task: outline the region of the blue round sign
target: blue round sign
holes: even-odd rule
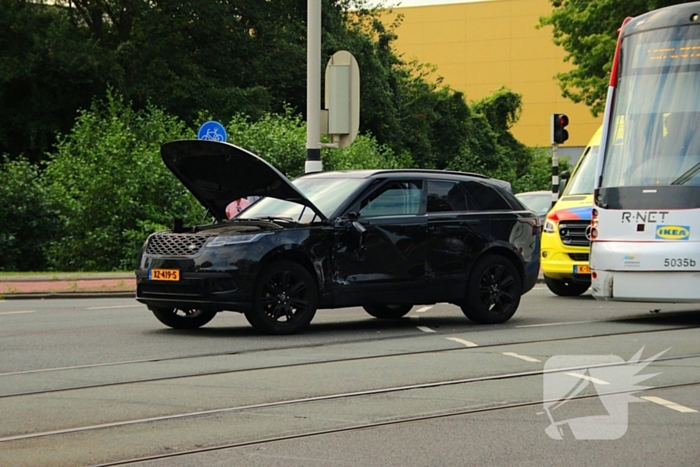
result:
[[[226,131],[223,125],[216,121],[207,121],[199,127],[198,135],[198,139],[203,140],[209,140],[223,142],[227,141],[227,136]]]

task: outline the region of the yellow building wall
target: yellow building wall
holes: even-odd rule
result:
[[[550,146],[550,117],[552,113],[566,113],[570,121],[568,128],[570,138],[562,147],[585,146],[602,122],[602,115],[594,118],[585,104],[576,104],[562,96],[555,74],[572,69],[564,60],[565,51],[552,43],[552,27],[536,28],[540,17],[550,14],[552,7],[549,0],[482,0],[455,4],[409,7],[396,7],[384,17],[390,22],[399,13],[405,18],[397,30],[396,52],[406,60],[416,60],[421,63],[430,63],[437,67],[437,75],[443,77],[443,83],[464,93],[468,101],[479,100],[504,86],[522,95],[523,106],[521,117],[512,130],[514,136],[527,146]]]

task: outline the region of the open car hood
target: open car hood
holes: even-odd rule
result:
[[[166,165],[172,172],[199,201],[206,208],[219,220],[226,219],[225,209],[231,201],[248,196],[266,196],[298,203],[309,207],[325,221],[326,217],[280,172],[266,161],[248,151],[228,143],[205,140],[181,140],[166,143],[161,146],[161,156]]]

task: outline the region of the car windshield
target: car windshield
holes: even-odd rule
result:
[[[301,177],[292,181],[293,185],[322,212],[327,218],[364,183],[364,179],[348,178],[337,178]],[[305,223],[313,221],[315,214],[313,210],[301,204],[269,197],[258,200],[235,219],[269,218],[288,218],[293,221]]]
[[[548,193],[528,194],[518,194],[517,198],[527,206],[531,210],[537,213],[543,214],[547,212],[552,205],[552,198],[551,193],[547,192]]]
[[[596,172],[596,167],[599,151],[599,146],[590,146],[583,156],[583,158],[574,172],[572,177],[565,189],[564,195],[570,195],[591,194],[593,191]]]

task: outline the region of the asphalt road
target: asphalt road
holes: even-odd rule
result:
[[[700,305],[663,305],[597,302],[589,296],[567,299],[553,295],[541,284],[524,298],[514,318],[503,326],[472,325],[457,307],[444,304],[414,308],[406,318],[391,322],[373,319],[361,309],[321,310],[305,334],[277,337],[257,335],[240,314],[223,313],[197,332],[166,329],[141,305],[132,299],[28,300],[0,302],[0,466],[80,466],[103,465],[174,466],[358,466],[571,465],[700,465],[700,378]]]

